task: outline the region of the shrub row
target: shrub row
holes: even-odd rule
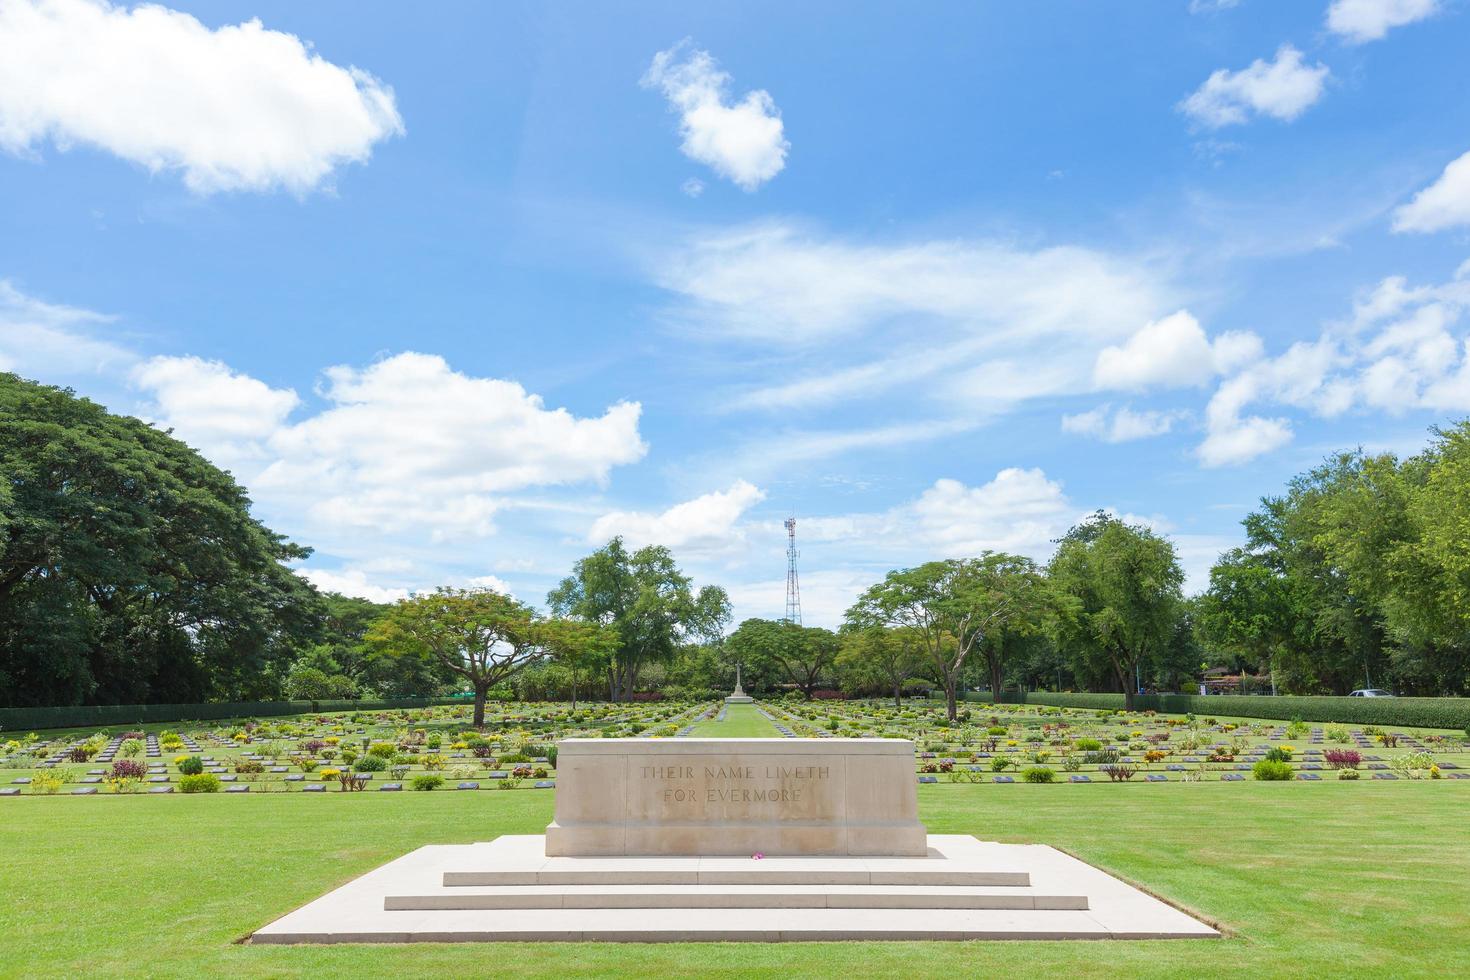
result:
[[[225,702],[190,704],[117,705],[49,707],[0,708],[0,731],[25,731],[79,727],[102,727],[119,725],[291,715],[304,713],[427,707],[431,705],[469,703],[462,699],[420,699],[241,702]]]
[[[1282,720],[1300,718],[1305,721],[1387,726],[1436,728],[1463,730],[1470,726],[1470,698],[1361,698],[1326,696],[1279,696],[1223,695],[1207,696],[1166,694],[1137,696],[1134,700],[1136,710],[1153,710],[1170,713],[1277,719]],[[1001,702],[1101,710],[1123,710],[1125,698],[1120,694],[1030,692],[1025,694],[1006,693]],[[971,692],[971,700],[992,701],[987,692]]]

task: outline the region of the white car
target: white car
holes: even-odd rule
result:
[[[1350,692],[1349,697],[1393,697],[1393,693],[1380,689],[1360,689]]]

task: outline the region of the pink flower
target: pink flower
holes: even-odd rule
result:
[[[760,860],[764,858],[764,854],[760,852],[757,852],[752,855],[752,860]]]

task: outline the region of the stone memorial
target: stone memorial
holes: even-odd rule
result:
[[[561,787],[556,799],[555,818],[546,831],[546,855],[723,855],[761,853],[773,855],[924,855],[927,832],[917,818],[917,796],[912,772],[913,742],[893,739],[847,739],[836,742],[784,739],[569,739],[559,744],[558,769]]]
[[[674,739],[571,739],[559,743],[555,814],[545,836],[505,835],[485,843],[423,846],[258,929],[250,939],[256,943],[543,941],[758,941],[1203,938],[1219,936],[1214,928],[1053,847],[984,842],[965,835],[927,835],[917,818],[914,744],[897,739]]]
[[[741,679],[741,667],[737,663],[736,670],[736,680],[735,687],[732,693],[723,700],[727,704],[748,704],[753,703],[753,699],[743,691]]]

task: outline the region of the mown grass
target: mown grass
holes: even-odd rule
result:
[[[948,784],[920,787],[921,813],[931,832],[1059,846],[1226,926],[1233,936],[1219,941],[1064,943],[941,943],[606,945],[587,944],[276,947],[235,944],[257,927],[421,843],[472,842],[507,833],[539,833],[552,816],[550,792],[54,798],[26,797],[0,801],[0,976],[179,976],[286,977],[466,975],[861,976],[1437,976],[1470,974],[1470,834],[1464,820],[1470,789],[1463,781],[1414,783],[1130,784],[1075,787]]]
[[[713,719],[699,723],[690,731],[690,737],[709,738],[771,738],[780,737],[780,731],[752,705],[746,704],[727,705],[724,720]]]

